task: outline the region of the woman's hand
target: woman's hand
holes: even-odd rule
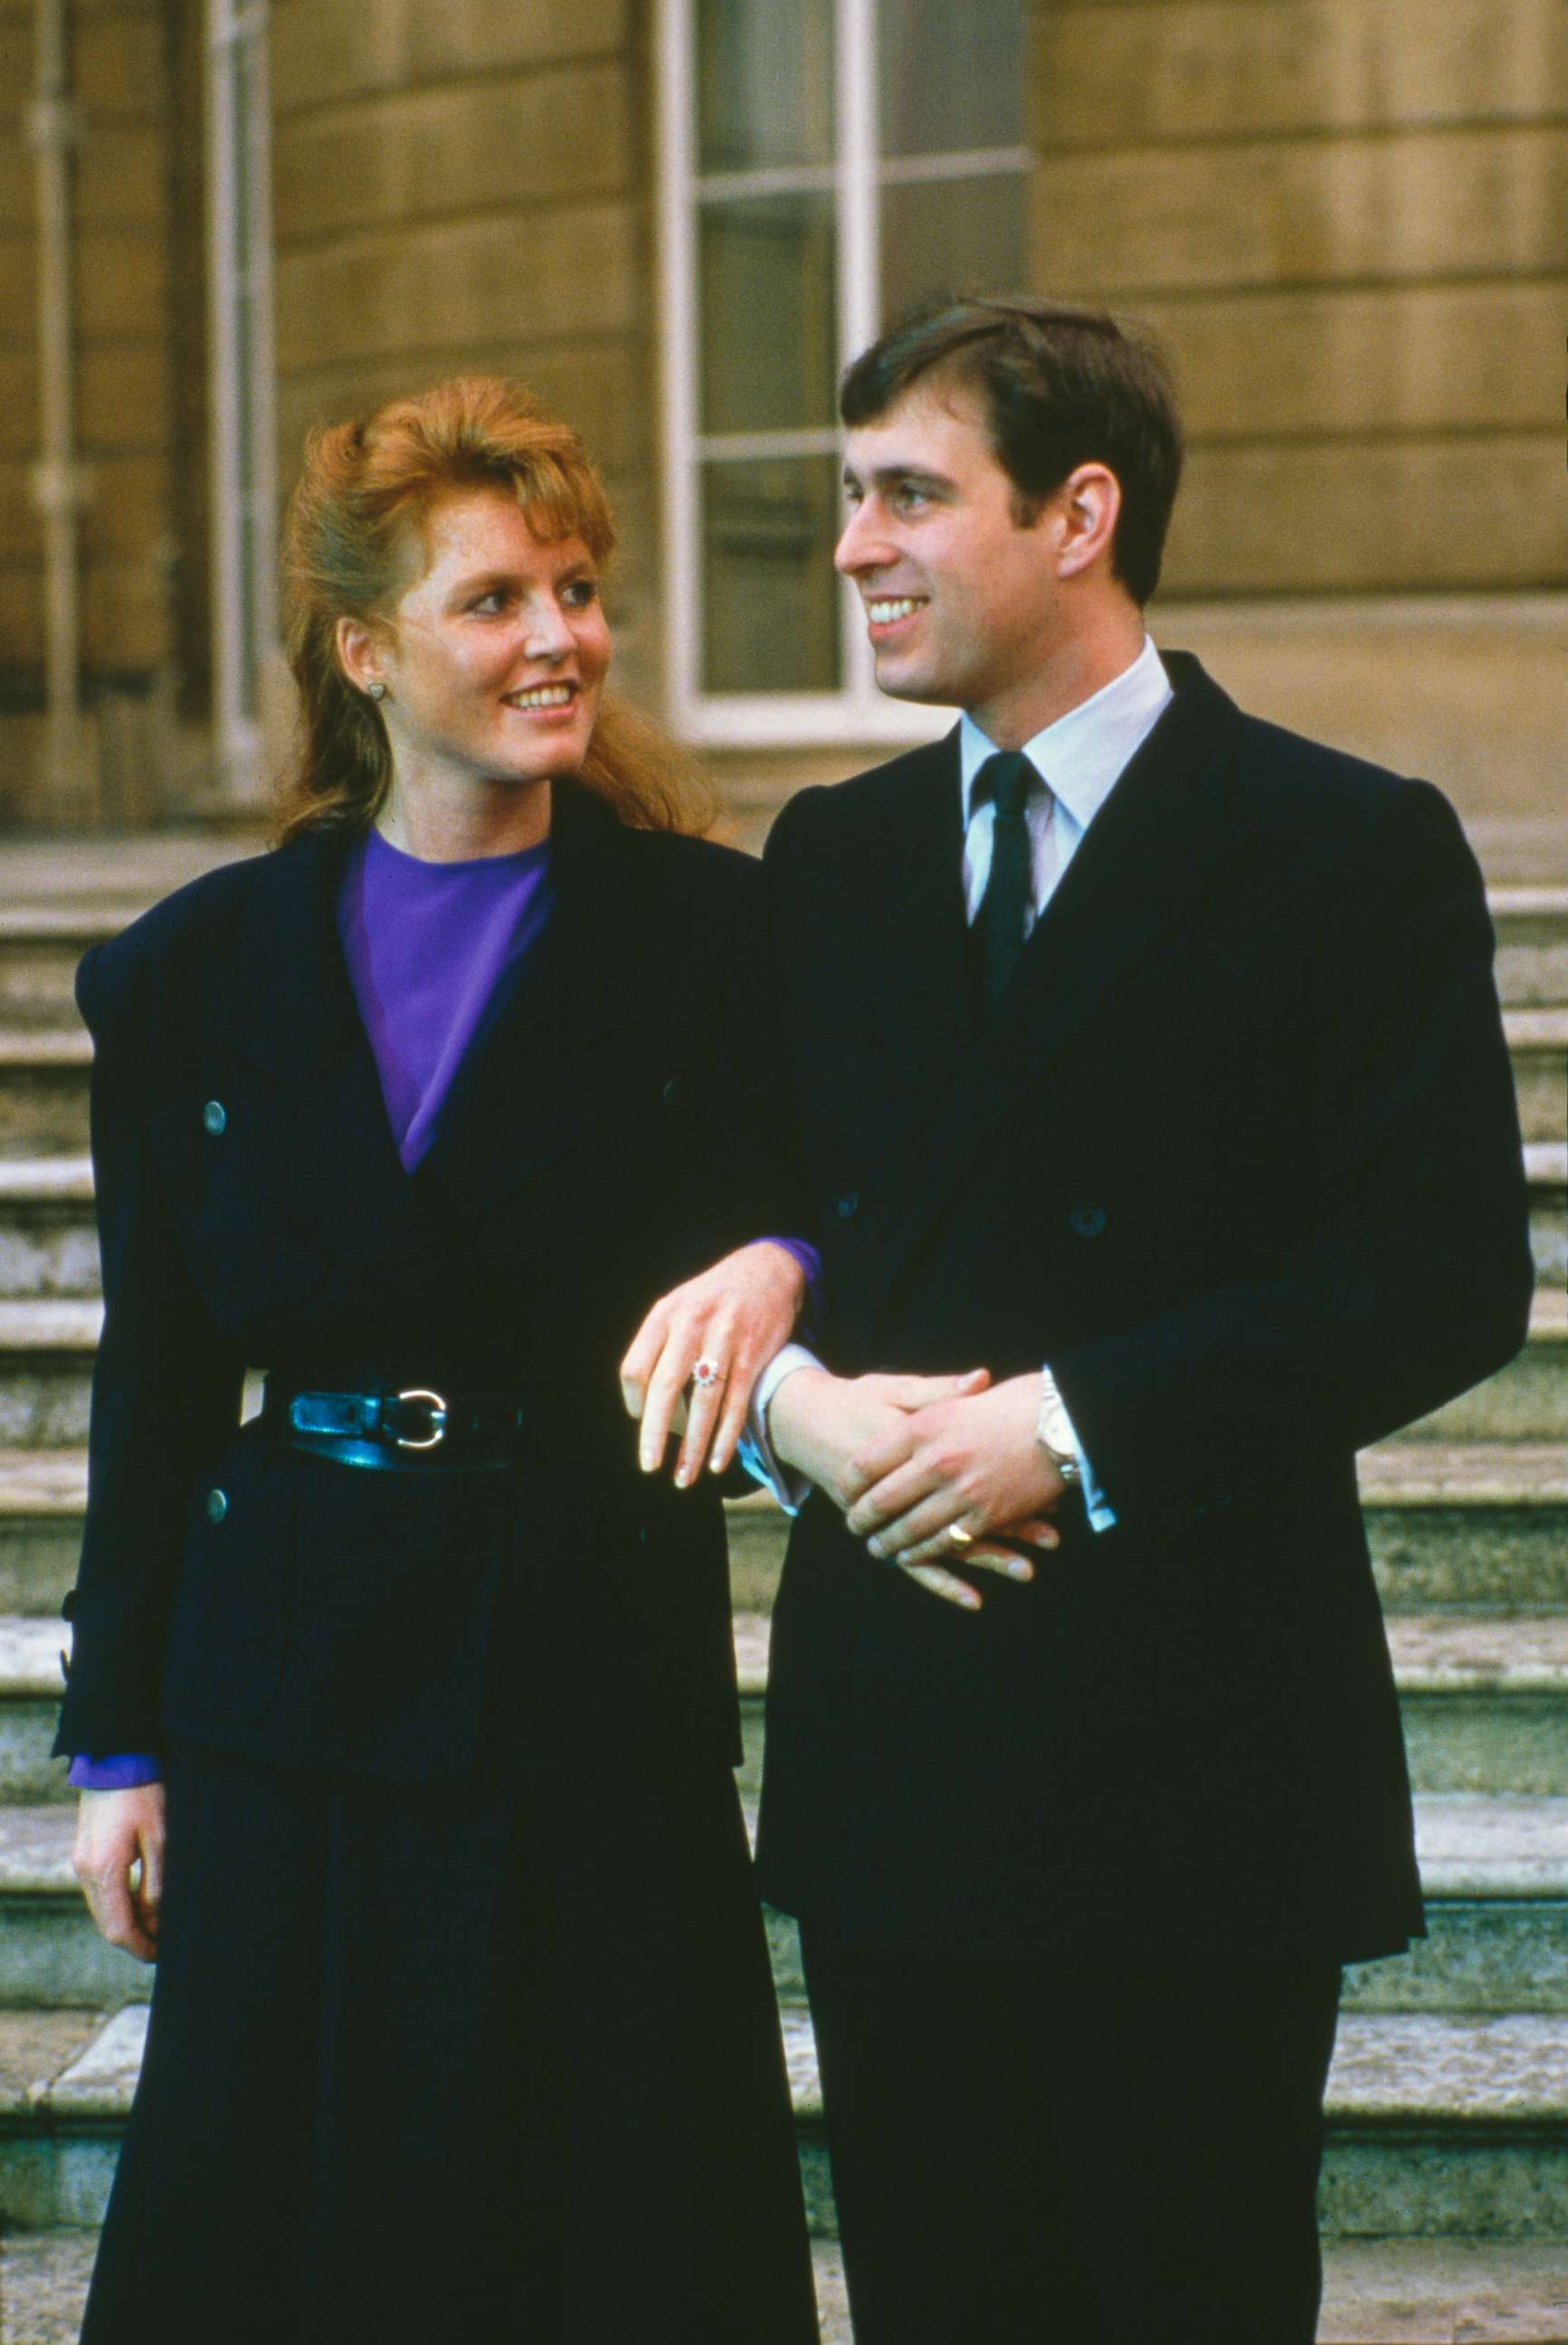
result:
[[[96,1925],[105,1940],[148,1964],[155,1960],[163,1880],[165,1839],[165,1790],[160,1782],[126,1789],[81,1792],[72,1863]]]
[[[699,1360],[712,1362],[719,1371],[717,1380],[694,1386],[674,1476],[677,1487],[687,1487],[700,1471],[705,1455],[715,1473],[728,1466],[742,1430],[758,1376],[793,1332],[806,1293],[806,1274],[792,1253],[765,1239],[741,1248],[663,1297],[650,1309],[620,1365],[622,1391],[627,1414],[641,1422],[638,1461],[645,1472],[656,1471],[661,1463],[678,1405]]]

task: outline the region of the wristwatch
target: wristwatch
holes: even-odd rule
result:
[[[1034,1431],[1036,1440],[1045,1452],[1064,1482],[1071,1487],[1081,1483],[1081,1472],[1070,1419],[1050,1368],[1042,1371],[1041,1396]]]

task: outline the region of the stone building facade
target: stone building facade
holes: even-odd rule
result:
[[[716,607],[784,611],[830,532],[820,384],[760,433],[671,430],[687,345],[702,341],[704,302],[739,301],[740,361],[782,381],[836,360],[854,287],[843,188],[850,118],[875,145],[877,106],[857,96],[853,39],[897,54],[949,90],[981,89],[977,132],[922,132],[932,153],[883,175],[883,277],[902,268],[921,220],[952,275],[1020,269],[1037,288],[1106,301],[1152,322],[1177,358],[1194,444],[1155,632],[1201,652],[1251,706],[1444,782],[1476,819],[1540,815],[1554,807],[1559,660],[1568,595],[1562,421],[1568,195],[1568,15],[1559,0],[1014,0],[963,9],[910,0],[0,0],[0,797],[9,821],[105,823],[241,802],[274,750],[283,705],[273,670],[255,679],[258,756],[242,771],[221,755],[211,646],[229,608],[214,526],[235,494],[222,464],[216,285],[215,105],[250,107],[249,172],[267,165],[265,247],[246,344],[265,377],[272,495],[288,484],[308,427],[459,367],[516,371],[581,425],[607,475],[624,533],[614,597],[622,683],[698,740],[747,835],[796,779],[864,764],[880,721],[833,665],[773,691],[764,658],[740,696],[704,692],[692,663],[734,656],[710,630],[678,670],[696,563]],[[48,753],[41,452],[39,30],[51,9],[66,26],[69,107],[71,432],[78,485],[82,722],[71,759]],[[687,279],[678,281],[680,169],[696,188]],[[709,117],[750,106],[737,170]],[[237,39],[254,43],[245,90],[214,76]],[[990,46],[944,58],[941,44],[983,17]],[[932,113],[913,71],[899,103]],[[725,202],[734,236],[708,237]]]

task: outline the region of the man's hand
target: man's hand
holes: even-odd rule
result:
[[[677,1407],[699,1360],[711,1361],[719,1371],[717,1381],[694,1386],[673,1478],[686,1487],[698,1476],[705,1456],[715,1473],[728,1467],[744,1426],[757,1376],[791,1335],[806,1294],[806,1274],[792,1254],[765,1239],[739,1249],[661,1298],[649,1311],[620,1365],[621,1387],[628,1416],[641,1421],[638,1460],[645,1473],[657,1471],[662,1461]]]
[[[848,1528],[868,1539],[871,1553],[918,1572],[957,1561],[965,1568],[978,1558],[978,1543],[988,1531],[1031,1546],[1055,1547],[1059,1536],[1049,1522],[1067,1487],[1033,1435],[1041,1390],[1038,1376],[1025,1375],[965,1396],[931,1402],[907,1422],[907,1450],[857,1495],[847,1510]],[[789,1378],[780,1391],[779,1401],[796,1379]]]
[[[776,1456],[809,1477],[846,1515],[851,1529],[875,1493],[909,1468],[915,1453],[919,1428],[929,1412],[973,1407],[990,1383],[985,1369],[942,1377],[877,1374],[842,1380],[821,1369],[801,1368],[787,1376],[769,1405],[769,1433]],[[894,1558],[928,1591],[968,1609],[979,1609],[981,1599],[971,1584],[945,1567],[955,1554],[951,1542],[938,1541],[942,1563],[922,1556]],[[1034,1566],[1013,1548],[977,1539],[964,1546],[961,1564],[1022,1580],[1033,1579]],[[1057,1536],[1047,1523],[1027,1520],[1013,1526],[1006,1536],[1034,1545],[1055,1545]]]
[[[82,1792],[71,1863],[97,1927],[107,1943],[126,1949],[145,1964],[155,1960],[164,1870],[165,1828],[165,1792],[161,1782],[119,1790]]]

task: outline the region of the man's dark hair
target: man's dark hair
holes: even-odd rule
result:
[[[889,330],[849,367],[840,388],[840,415],[850,429],[878,421],[918,382],[932,376],[978,395],[994,453],[1014,487],[1013,513],[1021,526],[1030,525],[1043,503],[1080,463],[1103,462],[1117,478],[1123,500],[1111,550],[1112,572],[1142,606],[1157,586],[1166,536],[1181,472],[1184,437],[1168,361],[1152,340],[1125,326],[1106,312],[1023,296],[1006,299],[955,298],[921,309]]]

